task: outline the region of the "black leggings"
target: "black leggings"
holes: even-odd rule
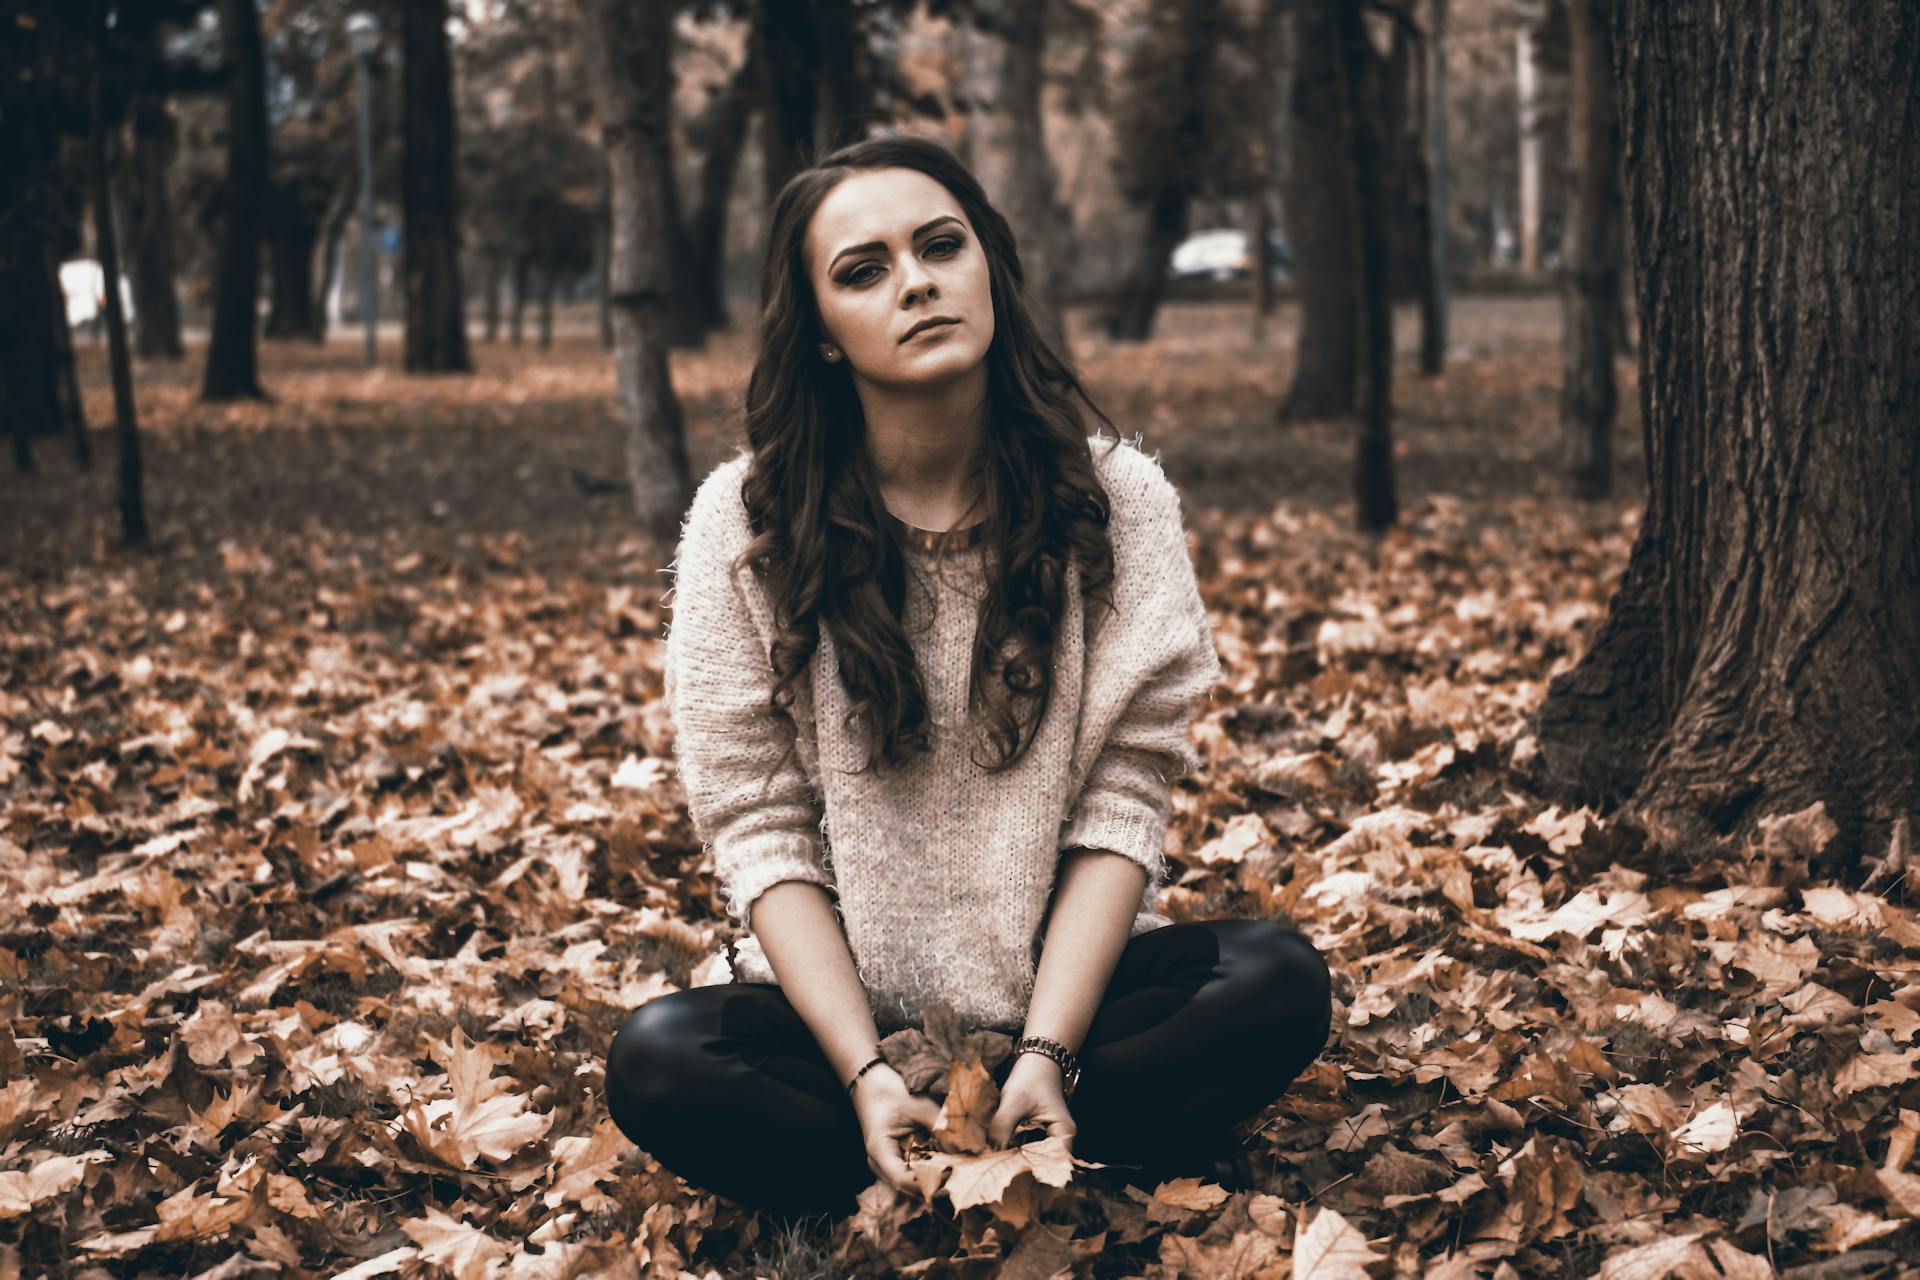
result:
[[[1300,933],[1261,919],[1223,919],[1169,925],[1129,938],[1079,1052],[1084,1076],[1069,1105],[1076,1125],[1073,1153],[1088,1160],[1178,1169],[1196,1153],[1217,1151],[1233,1125],[1259,1114],[1319,1054],[1329,1035],[1330,993],[1328,967]],[[690,989],[653,1000],[631,1015],[612,1042],[605,1069],[611,1115],[629,1139],[686,1181],[749,1206],[777,1213],[852,1213],[856,1195],[874,1181],[852,1099],[801,1018],[775,983],[733,983]],[[1003,1084],[1012,1058],[993,1073]]]

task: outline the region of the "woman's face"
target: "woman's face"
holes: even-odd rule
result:
[[[941,183],[915,169],[892,168],[852,173],[831,190],[814,213],[806,234],[805,258],[826,340],[818,355],[829,362],[849,361],[857,379],[899,389],[926,388],[964,375],[981,364],[993,338],[995,322],[986,256],[957,201]]]

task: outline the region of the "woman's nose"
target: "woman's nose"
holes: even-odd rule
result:
[[[938,296],[938,290],[923,265],[917,263],[904,275],[905,289],[902,301],[903,305],[909,305],[918,296],[930,301]]]

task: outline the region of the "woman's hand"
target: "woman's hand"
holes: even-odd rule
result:
[[[1059,1137],[1070,1154],[1073,1140],[1077,1130],[1065,1099],[1061,1067],[1043,1054],[1023,1053],[1017,1057],[999,1096],[999,1105],[988,1127],[988,1139],[994,1148],[1006,1148],[1015,1132],[1030,1121],[1044,1125],[1050,1137]]]
[[[877,1066],[859,1080],[852,1096],[863,1135],[868,1162],[875,1173],[897,1189],[912,1192],[918,1190],[904,1162],[899,1140],[917,1127],[931,1131],[940,1119],[941,1105],[928,1095],[911,1093],[900,1075],[890,1066]]]

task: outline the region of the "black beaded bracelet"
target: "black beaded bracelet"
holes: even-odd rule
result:
[[[886,1063],[885,1055],[877,1055],[860,1068],[860,1069],[846,1085],[847,1090],[851,1092],[859,1080],[863,1076],[876,1065],[881,1065]]]

